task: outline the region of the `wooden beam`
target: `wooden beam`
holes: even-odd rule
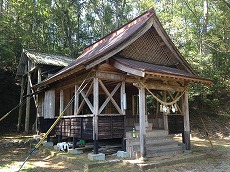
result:
[[[97,77],[102,80],[109,80],[118,81],[122,81],[124,80],[124,76],[122,74],[113,72],[105,71],[101,71],[96,73],[96,77]]]
[[[25,124],[25,133],[29,133],[29,126],[30,112],[30,96],[27,96],[26,101],[26,109]],[[30,73],[28,73],[27,76],[27,95],[30,95],[31,90],[30,83]]]
[[[64,108],[64,94],[62,88],[60,91],[60,101],[59,114],[61,114],[63,112]]]
[[[111,93],[110,96],[108,96],[104,103],[102,105],[99,110],[99,114],[101,114],[101,113],[111,99],[112,96],[113,98],[113,96],[116,92],[120,86],[122,84],[118,83]]]
[[[94,78],[93,81],[93,87],[94,85],[93,92],[93,98],[94,96],[93,103],[93,115],[94,113],[93,122],[93,131],[94,147],[94,154],[97,154],[98,152],[98,116],[99,112],[98,114],[99,106],[99,89],[98,78]]]
[[[164,90],[173,91],[182,92],[186,89],[184,87],[169,85],[163,84],[156,81],[157,82],[146,82],[145,84],[149,89],[160,90]]]
[[[164,128],[164,130],[167,130],[168,132],[168,119],[167,112],[163,112]],[[164,89],[163,94],[163,101],[166,102],[166,95],[167,97],[166,92]]]
[[[120,91],[120,95],[121,105],[121,109],[123,113],[123,115],[125,115],[125,111],[127,108],[127,102],[125,90],[125,83],[123,80],[121,86]]]
[[[131,74],[142,77],[145,77],[145,72],[140,70],[135,69],[124,65],[118,62],[114,61],[113,66],[118,69]]]
[[[186,91],[182,97],[182,112],[184,116],[184,131],[183,135],[184,139],[183,139],[185,146],[186,150],[190,150],[191,149],[190,138],[190,130],[189,115],[189,111],[188,96],[188,92]]]
[[[42,68],[38,67],[37,72],[37,83],[40,83],[42,81],[41,76],[42,78],[41,73],[41,69]]]
[[[174,80],[184,83],[188,84],[192,82],[198,83],[202,83],[210,85],[212,84],[212,81],[207,79],[201,78],[195,76],[195,77],[184,76],[180,75],[175,75],[162,73],[156,72],[148,72],[146,71],[145,73],[150,75],[152,77],[150,78],[163,79],[161,78],[167,79]]]
[[[79,96],[78,87],[79,86],[75,85],[74,99],[74,116],[78,115],[77,114],[77,112],[79,108]]]
[[[92,73],[88,76],[88,74],[89,73],[85,73],[79,76],[73,75],[74,76],[70,78],[72,79],[65,80],[65,82],[63,82],[56,84],[56,88],[66,89],[67,88],[75,86],[77,84],[81,84],[86,77],[87,79],[87,75],[88,77],[88,80],[90,80],[91,76],[92,78],[95,73],[94,72],[90,72]],[[85,82],[87,82],[86,80]]]
[[[19,106],[18,122],[17,127],[17,132],[19,132],[20,131],[21,123],[23,108],[22,107],[24,106]],[[20,98],[20,102],[19,103],[21,104],[23,100],[24,88],[25,83],[25,79],[23,76],[21,80],[21,85]]]
[[[145,143],[146,131],[145,114],[146,113],[145,108],[146,105],[145,104],[146,99],[145,96],[145,91],[144,87],[140,87],[142,88],[139,88],[139,117],[140,133],[140,151],[141,157],[145,157],[146,152],[145,149]]]
[[[71,75],[81,70],[85,69],[86,68],[82,65],[80,66],[79,66],[67,72],[57,75],[55,75],[51,77],[43,82],[41,82],[41,83],[34,86],[33,85],[33,89],[36,89],[47,85],[51,83],[55,82]]]

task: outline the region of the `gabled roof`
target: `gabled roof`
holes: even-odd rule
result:
[[[53,55],[55,54],[38,53],[39,52],[30,51],[23,49],[23,51],[21,55],[17,71],[16,76],[17,77],[21,76],[24,74],[25,70],[25,64],[26,66],[28,62],[27,58],[33,62],[36,66],[39,65],[46,65],[60,67],[65,67],[69,65],[74,59],[71,58],[67,56]]]
[[[109,34],[103,38],[87,47],[81,55],[69,65],[60,71],[50,78],[39,85],[39,86],[43,86],[51,83],[70,75],[75,72],[82,69],[89,69],[117,54],[129,58],[139,61],[147,62],[153,64],[173,66],[182,70],[196,77],[196,75],[190,66],[182,56],[172,42],[159,21],[153,9],[151,9],[144,13],[130,22],[118,29]],[[128,54],[133,51],[132,48],[138,44],[143,45],[141,41],[145,37],[150,37],[146,34],[148,34],[152,37],[151,39],[155,39],[154,45],[149,39],[149,43],[146,44],[147,49],[145,50],[145,47],[140,47],[136,51],[136,56]],[[139,59],[137,58],[139,50],[140,51],[146,51],[150,52],[146,57],[148,56],[149,60],[144,59],[146,54],[139,54]],[[157,48],[153,49],[157,44]]]

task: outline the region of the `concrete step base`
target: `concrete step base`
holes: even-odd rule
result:
[[[157,157],[163,156],[172,155],[182,154],[184,152],[181,150],[176,150],[178,151],[174,150],[176,151],[164,152],[153,153],[149,153],[145,156],[148,158]]]

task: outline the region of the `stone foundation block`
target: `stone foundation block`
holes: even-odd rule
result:
[[[97,154],[89,153],[88,155],[88,159],[89,159],[93,161],[99,161],[97,160],[101,161],[105,160],[105,154],[101,153]]]
[[[69,149],[68,152],[68,153],[76,155],[81,154],[83,153],[83,149],[77,148],[73,149]]]
[[[53,147],[54,146],[53,142],[45,142],[47,141],[43,142],[43,146],[46,147]]]
[[[58,149],[57,145],[54,145],[53,147],[55,151],[59,151],[59,147]]]
[[[122,151],[118,151],[117,153],[117,157],[125,158],[128,157],[128,152]]]

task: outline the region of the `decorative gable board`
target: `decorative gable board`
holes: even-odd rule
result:
[[[171,54],[169,49],[165,46],[165,44],[161,38],[159,36],[153,27],[151,27],[148,31],[130,45],[119,53],[120,56],[139,61],[155,64],[167,66],[176,66],[174,65],[180,62]]]

